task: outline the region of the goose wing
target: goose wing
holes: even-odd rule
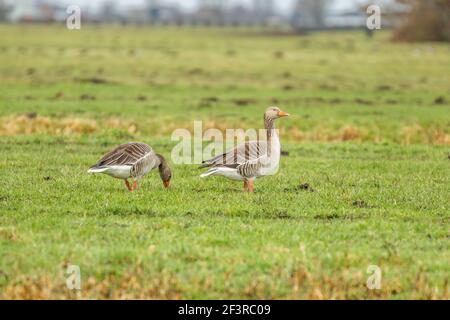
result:
[[[270,167],[270,160],[268,156],[266,154],[255,159],[252,159],[245,162],[236,166],[236,169],[239,174],[243,177],[247,178],[251,178],[259,175],[262,168],[265,168]]]
[[[143,159],[153,155],[154,153],[151,147],[146,144],[139,142],[131,142],[124,144],[120,145],[111,151],[106,154],[96,163],[95,167],[112,166],[124,165],[128,165],[132,166],[139,162]]]
[[[267,155],[267,141],[261,141],[249,141],[234,148],[233,148],[226,152],[213,158],[203,161],[202,168],[209,167],[214,167],[218,166],[231,167],[236,168],[236,167],[249,161],[257,160],[263,156]]]

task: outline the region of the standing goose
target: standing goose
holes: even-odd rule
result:
[[[171,176],[171,171],[167,164],[165,158],[161,155],[154,152],[151,147],[146,144],[139,142],[131,142],[120,145],[105,155],[95,164],[89,168],[88,173],[103,173],[119,179],[123,179],[129,191],[134,191],[137,186],[137,182],[145,175],[153,169],[158,167],[161,179],[165,187],[168,188],[170,184]],[[131,186],[128,180],[130,177],[133,182]]]
[[[239,180],[244,181],[244,191],[253,192],[253,181],[258,177],[273,174],[277,171],[279,163],[281,148],[279,138],[276,130],[274,126],[274,121],[279,118],[290,115],[276,107],[269,107],[264,114],[264,123],[267,139],[265,140],[249,141],[230,150],[225,153],[203,162],[202,168],[210,168],[200,176],[203,177],[218,175],[234,180]]]

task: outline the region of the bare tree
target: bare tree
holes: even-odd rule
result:
[[[398,0],[396,1],[409,7],[409,10],[407,10],[402,24],[398,27],[394,33],[394,40],[405,41],[450,41],[450,0]]]
[[[6,20],[11,9],[11,7],[6,4],[4,0],[0,0],[0,21],[6,21]]]
[[[324,20],[326,12],[327,7],[332,4],[333,0],[297,0],[294,6],[294,14],[292,18],[292,24],[295,29],[300,30],[319,29],[324,28]]]
[[[118,20],[119,18],[117,7],[115,2],[111,0],[107,0],[109,1],[104,2],[101,7],[100,9],[101,21],[109,23],[114,22]]]
[[[197,11],[195,15],[195,18],[199,23],[207,25],[223,25],[225,22],[225,13],[228,6],[227,1],[215,0],[201,0],[198,7]]]
[[[253,0],[254,19],[256,23],[264,24],[268,19],[269,18],[274,15],[274,5],[273,0]]]

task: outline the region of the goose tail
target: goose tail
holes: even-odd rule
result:
[[[218,171],[216,168],[213,168],[201,174],[200,177],[203,178],[207,177],[214,174]]]
[[[90,167],[87,172],[88,173],[102,173],[108,170],[108,168],[107,167],[97,166],[93,165],[95,166]]]

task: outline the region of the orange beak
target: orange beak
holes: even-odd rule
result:
[[[170,184],[170,180],[166,180],[168,181],[163,181],[164,186],[165,188],[169,188]]]
[[[280,110],[277,114],[279,116],[277,117],[282,117],[289,116],[289,114],[285,112]]]

